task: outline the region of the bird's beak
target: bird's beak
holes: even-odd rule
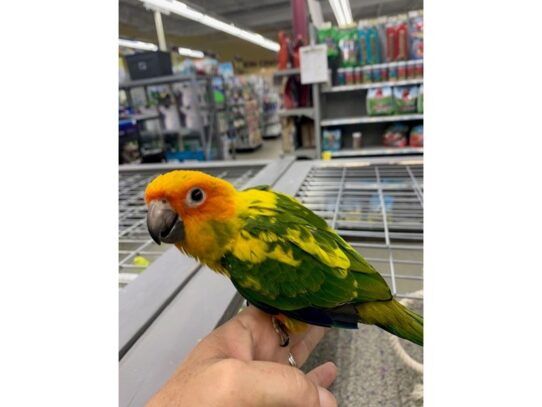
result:
[[[172,244],[181,242],[184,238],[184,225],[182,220],[172,207],[170,205],[168,201],[164,199],[158,199],[150,202],[148,206],[147,221],[148,230],[153,240],[159,245],[163,242]]]

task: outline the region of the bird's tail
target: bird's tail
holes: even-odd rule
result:
[[[357,311],[361,322],[367,324],[373,324],[395,335],[410,341],[423,347],[423,317],[412,311],[393,299],[389,301],[379,301],[363,303],[356,306]]]

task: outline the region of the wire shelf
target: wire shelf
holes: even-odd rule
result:
[[[395,296],[405,298],[410,293],[421,289],[423,284],[423,164],[406,165],[402,164],[374,164],[362,167],[334,166],[314,166],[309,172],[297,192],[296,197],[306,206],[322,217],[346,240],[368,260],[383,275]]]
[[[144,191],[148,183],[163,171],[148,172],[142,170],[141,172],[119,173],[119,286],[122,288],[138,277],[150,264],[172,246],[166,245],[158,245],[150,238],[146,225],[146,217],[147,211],[144,201]],[[198,169],[211,175],[225,179],[232,183],[236,187],[241,187],[261,169],[263,165],[251,165],[251,166],[215,168]]]

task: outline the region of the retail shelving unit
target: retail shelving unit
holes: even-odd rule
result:
[[[285,154],[305,158],[319,158],[321,149],[320,144],[321,139],[320,134],[320,121],[319,117],[320,111],[320,94],[319,85],[315,84],[311,86],[313,106],[309,107],[303,107],[288,109],[281,109],[278,113],[281,118],[294,117],[306,117],[312,119],[314,122],[314,135],[315,147],[307,147],[303,146],[295,147],[290,151]],[[273,73],[275,81],[294,75],[300,75],[300,68],[291,68],[293,69],[279,70]]]
[[[322,161],[293,161],[292,157],[270,162],[252,162],[218,163],[207,168],[203,162],[198,168],[208,172],[237,171],[233,178],[240,186],[243,178],[245,187],[264,184],[272,185],[273,189],[294,195],[305,205],[320,215],[371,262],[388,282],[394,294],[400,297],[411,297],[410,293],[423,287],[423,165],[420,157],[399,157]],[[120,406],[142,407],[171,375],[189,350],[204,336],[217,325],[231,317],[239,308],[241,300],[228,280],[171,248],[155,259],[145,272],[120,292],[120,341],[119,345],[120,367]],[[166,170],[163,166],[155,166],[141,174],[134,166],[128,173],[141,175],[137,189],[141,188],[145,176]],[[388,347],[387,341],[380,341],[374,346]],[[361,326],[360,330],[369,328]]]
[[[175,83],[190,83],[193,89],[197,89],[200,85],[205,87],[205,103],[191,106],[197,110],[202,123],[206,122],[203,118],[204,112],[208,112],[208,123],[202,125],[202,129],[195,129],[199,131],[199,141],[207,159],[211,158],[212,152],[215,152],[214,160],[222,158],[222,148],[217,116],[218,111],[213,96],[212,79],[217,76],[176,74],[172,75],[139,80],[133,80],[119,83],[119,90],[126,92],[127,101],[130,106],[134,107],[131,91],[136,88],[143,88],[145,100],[148,101],[148,88],[156,86],[167,86],[169,92],[172,96],[173,103],[179,116],[179,121],[182,122],[180,111],[173,87]],[[179,143],[182,149],[183,141],[182,131],[180,135],[181,142]]]

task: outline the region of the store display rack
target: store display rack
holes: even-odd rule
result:
[[[323,93],[338,92],[342,92],[362,90],[382,87],[387,86],[396,86],[417,85],[423,83],[423,79],[409,79],[411,80],[393,81],[379,82],[364,84],[347,85],[335,86],[323,85],[321,90]]]
[[[423,114],[419,114],[414,114],[395,115],[385,116],[365,116],[351,117],[332,119],[326,119],[321,121],[321,127],[331,126],[350,125],[357,124],[374,123],[395,122],[404,121],[423,120]]]
[[[119,89],[125,92],[128,105],[134,107],[134,102],[132,96],[132,90],[138,88],[143,88],[144,92],[145,103],[149,105],[149,88],[159,86],[166,86],[170,95],[175,96],[173,85],[177,83],[189,82],[194,89],[198,89],[202,85],[204,88],[205,100],[204,104],[197,104],[191,107],[197,109],[197,113],[201,118],[201,122],[205,123],[204,116],[208,118],[208,122],[199,129],[194,129],[200,132],[199,140],[201,147],[206,159],[221,159],[223,150],[218,125],[218,120],[217,115],[219,110],[215,104],[213,95],[212,80],[217,75],[185,74],[176,74],[171,75],[138,80],[132,80],[119,83]],[[181,109],[177,102],[176,97],[172,97],[173,104],[179,116],[179,120],[182,124]],[[181,131],[179,144],[181,149],[183,145],[183,138]]]

